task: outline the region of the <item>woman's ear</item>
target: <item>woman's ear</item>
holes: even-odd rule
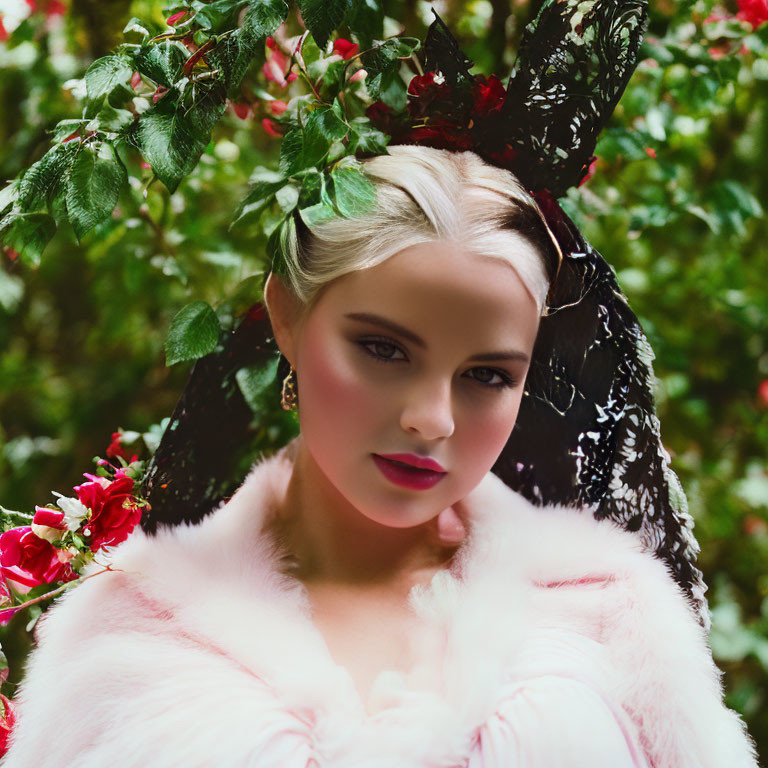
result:
[[[302,307],[301,303],[294,293],[275,273],[271,272],[268,276],[264,288],[264,299],[276,342],[282,354],[292,365],[295,361],[295,351],[297,334],[302,313]]]

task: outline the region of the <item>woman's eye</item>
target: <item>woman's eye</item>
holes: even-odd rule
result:
[[[514,386],[516,382],[505,373],[494,368],[480,367],[471,370],[472,376],[475,380],[484,385],[491,387],[510,387]]]
[[[372,356],[376,359],[382,361],[406,359],[400,348],[394,344],[386,341],[370,340],[371,339],[360,342],[364,349]]]

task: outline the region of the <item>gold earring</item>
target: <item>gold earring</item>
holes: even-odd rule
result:
[[[283,380],[281,399],[281,405],[284,410],[297,410],[297,403],[298,395],[296,389],[297,380],[296,379],[296,373],[291,365],[288,375]]]

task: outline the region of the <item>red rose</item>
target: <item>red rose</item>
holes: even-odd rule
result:
[[[4,756],[8,748],[8,739],[15,723],[16,717],[15,709],[11,701],[4,695],[0,693],[0,702],[2,706],[2,714],[0,714],[0,757]]]
[[[62,530],[66,530],[65,515],[63,511],[45,507],[35,506],[36,511],[33,520],[33,524],[45,526]]]
[[[110,457],[115,457],[119,456],[127,460],[129,459],[129,454],[127,450],[121,446],[121,441],[123,437],[123,433],[119,432],[113,432],[111,436],[111,442],[106,451],[106,455]]]
[[[132,495],[133,479],[127,476],[123,470],[117,470],[114,480],[110,481],[105,478],[85,473],[85,477],[90,478],[91,482],[84,483],[74,487],[80,501],[91,510],[91,516],[83,528],[88,538],[90,549],[94,552],[105,546],[114,546],[125,540],[139,522],[141,517],[141,509],[136,503]]]
[[[62,581],[70,581],[78,577],[69,564],[60,561],[56,549],[47,541],[37,536],[28,525],[10,529],[0,535],[0,570],[4,577],[30,587]]]
[[[472,89],[473,103],[473,112],[477,115],[485,117],[497,112],[501,109],[506,95],[506,91],[501,81],[497,76],[493,75],[487,78],[482,75],[478,75],[475,79],[475,84]]]
[[[359,45],[343,38],[339,38],[334,41],[333,48],[333,53],[342,56],[343,59],[349,59],[355,56],[359,50]]]
[[[459,126],[443,121],[431,121],[428,125],[415,127],[408,131],[401,140],[407,143],[411,142],[441,149],[446,149],[454,151],[468,150],[473,148],[473,143],[471,135],[463,131]]]
[[[380,130],[386,133],[391,134],[394,113],[392,109],[382,101],[376,101],[367,107],[365,113],[373,125]]]
[[[768,0],[738,0],[739,11],[736,15],[737,19],[748,22],[754,30],[768,20]]]
[[[431,71],[422,75],[417,75],[412,78],[408,87],[408,110],[412,118],[421,118],[425,116],[430,106],[434,101],[447,103],[451,94],[450,86],[443,81],[435,82],[436,74]]]
[[[7,605],[11,603],[11,596],[7,585],[4,579],[0,578],[0,607]],[[4,625],[8,623],[15,613],[17,609],[0,609],[0,625]],[[7,674],[7,669],[0,673],[1,678],[3,674]]]

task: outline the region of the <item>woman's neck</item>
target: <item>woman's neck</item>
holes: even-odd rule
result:
[[[447,546],[439,540],[436,517],[422,525],[406,528],[394,528],[372,521],[350,504],[329,481],[313,459],[300,436],[297,441],[296,459],[284,499],[274,519],[275,533],[296,561],[294,575],[305,583],[328,583],[365,588],[388,588],[400,586],[407,592],[413,584],[427,580],[438,570],[447,566],[458,545]]]

